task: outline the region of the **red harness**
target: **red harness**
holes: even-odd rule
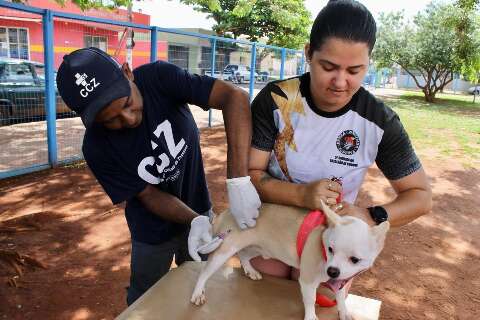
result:
[[[310,232],[316,227],[320,225],[324,225],[326,221],[326,216],[322,211],[316,210],[310,212],[306,215],[298,232],[297,237],[297,253],[300,259],[303,251],[304,246]],[[331,307],[336,305],[336,301],[332,300],[325,296],[317,293],[316,298],[316,304],[322,307]],[[322,240],[321,245],[322,254],[325,261],[327,261],[327,256],[326,252],[325,247]]]
[[[298,232],[297,237],[297,253],[300,258],[303,251],[303,248],[310,232],[316,227],[320,225],[324,225],[326,221],[326,216],[322,211],[316,210],[310,212],[306,215]],[[322,241],[321,245],[323,258],[327,262],[327,257],[325,248]]]

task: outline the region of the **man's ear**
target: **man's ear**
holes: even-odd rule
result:
[[[121,67],[122,71],[128,80],[132,81],[134,80],[134,76],[133,73],[130,68],[129,64],[126,62],[124,62]]]
[[[383,248],[384,243],[386,236],[387,233],[390,227],[390,223],[387,221],[385,221],[378,225],[372,227],[372,233],[373,233],[380,248]]]
[[[339,223],[340,223],[341,217],[337,214],[321,200],[321,204],[323,213],[326,214],[328,227],[333,227]]]
[[[310,54],[310,43],[306,43],[304,47],[304,52],[305,56],[307,59],[307,63],[309,63],[311,59]]]

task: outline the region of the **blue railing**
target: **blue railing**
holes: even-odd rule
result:
[[[305,69],[303,51],[278,47],[255,42],[233,39],[175,29],[164,28],[133,23],[86,16],[32,7],[17,3],[0,0],[0,8],[6,8],[43,16],[42,17],[45,75],[45,103],[47,130],[48,158],[48,163],[39,163],[18,168],[8,168],[0,167],[0,179],[45,169],[49,167],[54,167],[60,164],[77,160],[82,158],[81,154],[62,160],[58,160],[56,120],[56,100],[54,72],[54,19],[58,18],[74,20],[92,23],[97,23],[146,30],[150,31],[150,61],[157,61],[158,33],[160,32],[177,35],[188,36],[211,41],[211,45],[210,72],[213,77],[215,74],[215,68],[217,48],[217,42],[231,43],[245,45],[251,47],[250,64],[250,77],[249,90],[250,100],[254,98],[255,80],[255,73],[257,61],[257,57],[256,53],[258,48],[262,48],[275,50],[281,53],[281,64],[279,78],[283,80],[285,71],[285,63],[287,54],[301,55],[300,69],[302,73]],[[212,121],[212,115],[210,110],[208,123],[210,127]],[[2,150],[2,152],[12,152],[14,151]]]

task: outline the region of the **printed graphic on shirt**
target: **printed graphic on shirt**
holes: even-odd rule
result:
[[[348,131],[343,131],[338,137],[336,141],[336,145],[338,150],[342,153],[346,155],[351,155],[355,153],[358,149],[360,144],[360,141],[358,135],[352,130],[346,130]]]
[[[284,120],[279,127],[284,129],[280,130],[274,146],[274,152],[279,165],[284,175],[291,181],[292,180],[289,174],[286,159],[286,148],[287,144],[292,151],[296,152],[297,148],[294,139],[294,129],[291,122],[292,113],[295,113],[305,115],[304,107],[300,90],[300,80],[297,78],[287,81],[283,81],[275,85],[280,88],[286,97],[281,96],[271,91],[271,95],[281,114],[280,121]]]
[[[145,181],[151,184],[158,184],[164,182],[177,180],[180,175],[180,171],[177,167],[178,164],[184,156],[188,148],[183,137],[178,143],[175,143],[173,135],[171,123],[167,120],[166,120],[159,124],[153,134],[159,139],[164,139],[168,149],[168,153],[166,152],[160,154],[156,163],[154,156],[150,156],[143,159],[138,166],[138,175]],[[153,166],[155,165],[158,175],[154,175],[147,170],[147,167]],[[151,143],[153,151],[158,147],[158,143],[152,140]]]
[[[350,158],[342,156],[336,156],[332,159],[330,159],[330,162],[333,163],[343,166],[356,167],[358,167],[358,163],[356,163],[354,158]]]
[[[353,130],[345,130],[337,137],[336,144],[338,151],[345,155],[351,156],[355,154],[358,150],[360,146],[360,139],[357,133]],[[358,167],[358,164],[353,157],[342,156],[340,155],[335,155],[334,158],[329,159],[330,163],[334,163],[343,166],[354,167]]]

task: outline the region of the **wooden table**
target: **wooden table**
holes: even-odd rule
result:
[[[200,307],[192,304],[190,298],[203,263],[188,262],[177,268],[173,269],[133,304],[118,316],[116,320],[217,320],[242,320],[246,319],[251,320],[259,319],[264,320],[302,320],[304,316],[304,309],[298,282],[264,275],[263,279],[259,281],[254,281],[243,275],[243,269],[225,266],[210,278],[206,286],[206,303]],[[381,301],[350,295],[347,299],[347,306],[356,320],[378,320]],[[320,320],[338,319],[336,307],[332,308],[317,308],[317,315]]]

